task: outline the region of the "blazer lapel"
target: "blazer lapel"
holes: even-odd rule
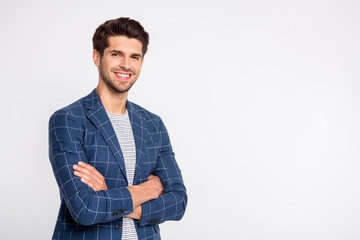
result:
[[[101,134],[113,154],[119,165],[123,175],[127,182],[126,172],[123,155],[116,135],[112,125],[108,117],[100,99],[96,92],[95,88],[90,95],[85,98],[85,106],[88,111],[85,111],[85,113],[88,118],[97,128]]]
[[[126,105],[127,107],[132,128],[135,142],[136,150],[136,165],[134,177],[134,184],[138,184],[140,182],[137,182],[140,178],[144,180],[148,177],[146,176],[141,176],[141,167],[145,159],[147,150],[146,149],[146,144],[147,142],[146,137],[147,132],[145,131],[146,127],[145,122],[141,117],[140,113],[136,111],[136,110],[131,102],[127,101]]]

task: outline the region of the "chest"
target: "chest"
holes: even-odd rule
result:
[[[122,133],[117,133],[113,128],[107,131],[107,136],[95,126],[90,123],[85,126],[83,133],[83,149],[89,164],[95,167],[104,177],[109,189],[128,185],[126,178],[126,164],[125,157],[129,154],[135,157],[132,168],[134,180],[130,180],[136,184],[146,181],[147,176],[151,174],[156,167],[161,147],[159,141],[152,141],[154,139],[146,129],[144,129],[140,136],[139,136],[128,131],[126,134],[130,134],[132,138],[124,138],[123,140],[132,142],[130,148],[127,148],[120,141],[117,135]]]

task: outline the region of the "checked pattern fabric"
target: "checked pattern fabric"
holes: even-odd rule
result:
[[[55,112],[51,117],[49,123],[49,157],[56,180],[59,187],[61,204],[52,239],[121,239],[123,216],[130,214],[133,210],[131,194],[126,188],[129,184],[127,178],[123,155],[114,130],[99,97],[94,89],[89,95]],[[153,174],[160,178],[164,187],[164,193],[158,198],[142,204],[142,219],[134,223],[139,239],[160,239],[159,224],[169,220],[179,220],[183,217],[187,203],[187,196],[181,173],[175,158],[167,131],[160,117],[127,100],[126,104],[134,136],[136,151],[136,162],[134,178],[134,186],[147,180],[148,175]],[[95,167],[104,177],[109,190],[94,191],[73,174],[73,165],[80,161],[85,162]]]

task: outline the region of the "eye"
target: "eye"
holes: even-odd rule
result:
[[[138,56],[133,56],[133,59],[138,60],[141,58]]]
[[[120,55],[116,53],[112,53],[111,56],[118,56]]]

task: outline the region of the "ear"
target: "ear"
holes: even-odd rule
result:
[[[97,50],[93,49],[93,58],[94,64],[98,67],[100,64],[100,54]]]

